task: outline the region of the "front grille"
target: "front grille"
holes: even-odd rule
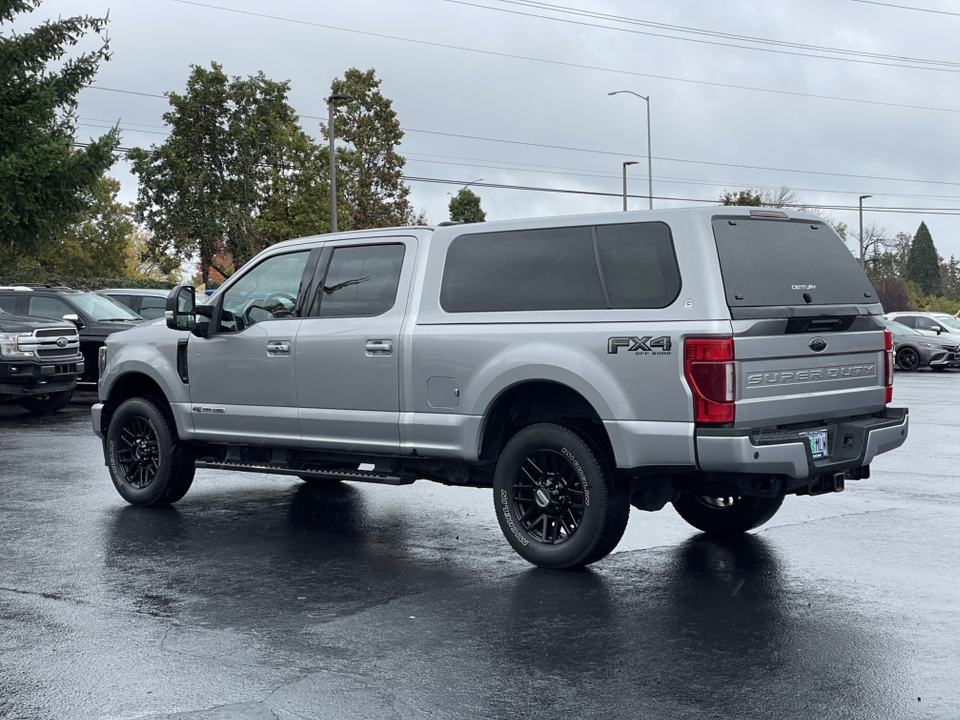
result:
[[[38,338],[49,338],[47,337],[57,338],[64,336],[77,335],[76,327],[70,326],[60,328],[44,329],[34,331],[33,335]]]
[[[17,347],[22,351],[35,353],[39,357],[62,357],[76,355],[79,351],[79,336],[76,327],[70,327],[35,330],[32,335],[26,336],[22,335],[17,338]]]

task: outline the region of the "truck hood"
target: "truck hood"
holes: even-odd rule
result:
[[[76,333],[76,327],[71,323],[63,321],[54,321],[36,317],[3,313],[0,317],[0,332],[11,333],[18,333],[31,332],[38,329],[44,329],[63,328]]]

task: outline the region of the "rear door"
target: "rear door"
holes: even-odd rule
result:
[[[320,259],[320,282],[299,331],[295,364],[302,445],[309,448],[356,452],[397,453],[399,449],[401,331],[417,248],[416,237],[402,236],[373,240],[369,238],[327,244]]]
[[[759,427],[831,419],[879,411],[885,407],[884,340],[881,309],[874,290],[854,257],[827,223],[789,217],[776,218],[741,216],[715,218],[713,224],[727,300],[733,321],[735,357],[738,365],[736,426]]]

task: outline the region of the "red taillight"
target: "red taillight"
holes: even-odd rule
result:
[[[687,338],[684,347],[684,374],[694,396],[695,421],[699,423],[732,423],[735,419],[735,375],[734,346],[732,338]]]
[[[894,359],[894,347],[892,333],[888,330],[884,330],[885,348],[885,359],[884,363],[885,379],[885,403],[888,404],[892,402],[893,398]]]

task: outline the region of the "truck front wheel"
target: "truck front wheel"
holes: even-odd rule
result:
[[[195,468],[193,459],[182,445],[176,432],[176,427],[166,408],[152,398],[136,397],[124,401],[111,417],[106,436],[108,464],[114,486],[122,497],[133,505],[145,506],[168,505],[181,499],[189,489],[194,478]]]
[[[684,491],[673,503],[675,510],[689,524],[705,533],[720,536],[733,536],[761,526],[772,518],[783,504],[784,496],[772,498],[744,497],[711,497]]]
[[[541,423],[523,428],[507,443],[497,463],[493,484],[495,508],[501,528],[507,540],[518,554],[532,564],[550,569],[575,569],[600,560],[613,550],[623,535],[629,515],[629,491],[618,482],[603,451],[586,435],[571,427],[548,423]]]
[[[66,406],[69,402],[73,395],[73,389],[64,391],[48,393],[39,395],[25,396],[19,399],[19,404],[32,414],[41,416],[50,414],[59,410]]]

